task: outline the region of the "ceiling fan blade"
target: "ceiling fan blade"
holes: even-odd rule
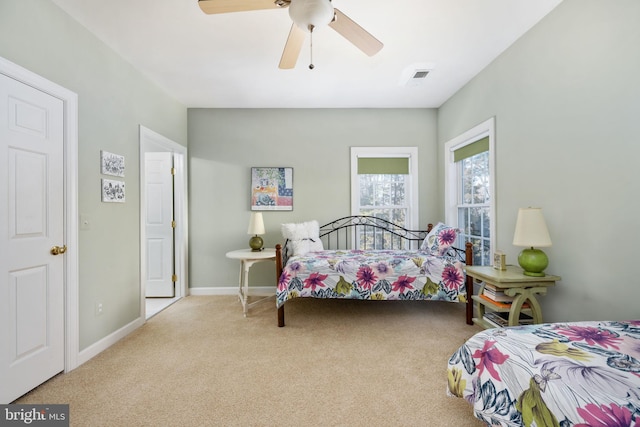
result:
[[[291,69],[295,67],[299,55],[306,36],[306,32],[299,28],[296,24],[292,24],[279,65],[279,69]]]
[[[286,7],[279,4],[279,2],[272,0],[198,0],[198,4],[202,11],[207,14],[218,14],[236,12],[269,9]]]
[[[334,8],[335,14],[335,18],[329,25],[336,31],[369,56],[373,56],[382,49],[383,44],[373,36],[344,14],[337,9]]]

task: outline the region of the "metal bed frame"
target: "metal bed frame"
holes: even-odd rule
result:
[[[421,244],[434,225],[429,224],[427,230],[409,230],[384,219],[371,216],[356,215],[343,217],[321,226],[319,232],[319,236],[325,249],[361,249],[365,250],[376,249],[401,249],[418,250]],[[278,281],[289,258],[290,247],[288,238],[283,246],[276,244],[276,280]],[[454,256],[467,265],[472,265],[473,261],[472,243],[467,242],[464,249],[450,247],[449,255]],[[473,280],[467,275],[466,282],[467,293],[466,310],[466,323],[472,326],[473,308],[472,300],[470,296],[473,292]],[[278,327],[285,326],[284,315],[284,304],[278,308]]]

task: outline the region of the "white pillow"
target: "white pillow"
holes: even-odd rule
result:
[[[319,236],[319,226],[317,220],[310,221],[301,223],[292,223],[282,224],[281,229],[284,238],[291,240],[300,240],[308,238],[315,238]]]
[[[292,241],[293,253],[294,256],[301,256],[307,254],[308,252],[323,251],[323,245],[319,238],[317,238],[312,240],[313,239],[294,240]]]
[[[319,238],[319,223],[315,220],[301,223],[290,223],[282,224],[281,229],[283,237],[290,240],[292,244],[293,252],[293,256],[303,255],[311,251],[319,251],[323,250],[323,246],[322,242]]]

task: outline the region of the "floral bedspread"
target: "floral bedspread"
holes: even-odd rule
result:
[[[426,252],[402,250],[324,250],[290,258],[279,279],[277,294],[277,307],[289,300],[298,297],[367,299],[376,300],[440,300],[456,302],[466,302],[466,297],[464,264],[451,257],[430,255]]]
[[[559,323],[490,329],[474,335],[451,356],[448,365],[448,394],[464,398],[473,405],[475,416],[489,425],[510,426],[547,426],[640,427],[640,320],[624,321]]]

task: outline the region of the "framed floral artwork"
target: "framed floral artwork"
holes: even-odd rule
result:
[[[117,180],[102,179],[102,202],[106,202],[125,203],[125,182]]]
[[[256,211],[289,211],[293,210],[293,168],[289,167],[251,167],[251,192],[250,196],[251,210]]]
[[[105,175],[109,175],[121,177],[124,177],[125,167],[125,160],[124,156],[119,155],[115,154],[105,151],[101,151],[101,173]]]

